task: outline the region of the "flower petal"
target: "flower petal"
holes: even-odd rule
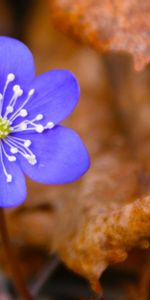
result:
[[[38,114],[43,114],[44,118],[43,117],[43,122],[45,125],[48,121],[52,121],[54,124],[58,124],[61,121],[66,118],[66,116],[70,114],[76,105],[78,101],[80,93],[78,84],[76,79],[72,73],[66,70],[52,70],[54,71],[49,71],[35,78],[30,87],[35,89],[35,94],[26,106],[29,113],[29,119],[33,118]]]
[[[9,173],[12,175],[12,182],[9,182],[9,184],[6,180],[6,177],[3,170],[1,160],[0,163],[0,207],[4,207],[5,208],[10,207],[14,207],[20,204],[25,200],[26,196],[26,189],[25,178],[20,168],[17,163],[18,162],[9,162],[4,156],[4,164],[7,171]]]
[[[71,182],[77,179],[86,172],[89,166],[89,157],[88,153],[79,136],[75,132],[70,129],[61,126],[57,126],[51,130],[47,130],[40,134],[30,134],[26,137],[32,141],[30,148],[36,156],[38,162],[33,166],[31,165],[20,155],[17,156],[20,161],[23,172],[35,181],[43,183],[60,184]],[[20,134],[20,136],[25,138],[25,134]]]
[[[24,86],[30,82],[34,77],[35,76],[34,63],[32,55],[29,49],[21,42],[15,39],[7,37],[1,36],[0,39],[0,88],[2,93],[2,89],[4,86],[8,73],[14,73],[16,77],[16,80],[19,84]]]

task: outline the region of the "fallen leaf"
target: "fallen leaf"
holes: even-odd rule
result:
[[[104,1],[96,0],[55,0],[49,2],[52,3],[53,18],[59,29],[79,39],[84,43],[88,44],[101,51],[125,52],[133,55],[136,70],[142,70],[150,61],[150,38],[149,40],[150,28],[149,22],[150,14],[150,2],[147,0],[146,1],[126,0],[119,1],[115,0],[102,0]]]
[[[27,39],[34,53],[39,72],[49,68],[68,68],[76,74],[81,86],[81,100],[75,111],[69,119],[66,124],[78,131],[84,140],[89,150],[91,157],[91,167],[88,173],[80,180],[72,184],[61,186],[44,186],[28,181],[28,199],[21,207],[7,211],[7,220],[13,244],[22,254],[22,248],[31,247],[42,250],[50,254],[55,251],[68,267],[87,278],[95,290],[99,290],[98,279],[105,269],[110,265],[125,261],[131,250],[137,248],[149,248],[150,228],[150,170],[148,166],[149,160],[148,150],[150,142],[147,138],[150,124],[149,115],[144,107],[150,108],[149,101],[149,80],[148,69],[141,73],[134,72],[131,67],[130,60],[126,57],[101,57],[94,51],[88,48],[77,45],[54,30],[49,23],[49,12],[46,5],[42,3],[38,13],[38,20],[33,27],[33,31],[28,31]],[[46,28],[44,38],[42,34],[44,23]],[[32,35],[34,40],[32,45]]]

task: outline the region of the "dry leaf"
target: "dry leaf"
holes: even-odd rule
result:
[[[57,187],[42,187],[41,185],[30,183],[32,190],[32,194],[29,194],[29,201],[25,203],[26,210],[20,208],[16,211],[12,213],[8,220],[10,225],[10,229],[12,236],[18,237],[31,246],[44,247],[48,248],[50,252],[56,251],[67,265],[75,271],[88,278],[95,289],[98,290],[98,278],[108,265],[122,261],[126,259],[128,251],[134,247],[149,247],[148,240],[150,229],[150,197],[141,197],[142,184],[141,183],[141,172],[140,165],[130,152],[128,145],[128,140],[121,128],[119,120],[116,117],[116,111],[112,101],[112,95],[106,91],[108,88],[104,70],[101,65],[101,72],[103,72],[103,79],[99,85],[94,84],[95,78],[90,77],[89,81],[86,68],[81,68],[83,77],[85,82],[91,81],[91,86],[83,84],[83,90],[81,102],[69,123],[73,127],[79,131],[88,146],[92,159],[92,163],[90,171],[83,177],[82,181],[67,186]],[[80,56],[80,68],[85,59],[91,60],[90,70],[94,67],[96,77],[97,60],[92,59],[93,53],[89,51],[79,50],[78,60]]]
[[[75,36],[83,42],[88,44],[101,51],[115,51],[113,52],[123,51],[133,55],[135,67],[138,71],[143,68],[150,62],[150,27],[149,23],[150,13],[150,1],[124,0],[120,1],[114,0],[102,0],[104,1],[96,0],[55,0],[52,2],[53,10],[53,17],[56,23],[61,30]]]
[[[70,268],[89,279],[94,289],[99,290],[98,278],[109,265],[126,260],[127,256],[132,248],[148,248],[150,233],[150,170],[148,166],[149,158],[148,151],[150,142],[147,138],[149,130],[149,115],[144,107],[150,109],[149,100],[149,85],[145,78],[149,78],[149,70],[137,75],[131,68],[129,61],[126,57],[122,57],[121,62],[116,63],[115,57],[106,58],[100,57],[92,50],[78,46],[52,29],[46,29],[49,24],[49,10],[42,4],[43,11],[40,7],[36,24],[30,34],[35,39],[33,44],[28,32],[28,40],[34,52],[36,59],[36,63],[40,72],[50,68],[69,68],[76,74],[79,79],[81,87],[81,100],[76,110],[67,122],[69,126],[77,130],[85,141],[91,156],[91,169],[82,179],[75,183],[63,186],[43,186],[39,184],[28,182],[29,191],[28,200],[25,204],[17,209],[7,211],[7,218],[12,240],[22,254],[22,247],[35,247],[39,249],[45,249],[45,253],[57,252],[61,258]],[[44,38],[40,30],[46,27]],[[145,98],[143,98],[143,91],[145,91]]]

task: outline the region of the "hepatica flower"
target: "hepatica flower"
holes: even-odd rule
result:
[[[12,207],[21,204],[26,197],[26,192],[25,175],[29,176],[32,180],[46,184],[61,184],[71,182],[77,179],[86,172],[89,166],[89,157],[86,149],[79,136],[71,129],[59,125],[72,111],[76,105],[79,97],[79,89],[77,81],[70,71],[62,70],[49,71],[39,76],[35,76],[34,64],[32,55],[28,48],[22,43],[14,39],[4,37],[0,37],[0,207]]]

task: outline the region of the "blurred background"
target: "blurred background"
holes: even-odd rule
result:
[[[89,150],[92,162],[91,169],[85,177],[77,182],[66,186],[45,186],[31,182],[27,179],[29,192],[27,201],[19,208],[6,210],[7,220],[12,242],[28,287],[35,299],[66,300],[90,299],[115,300],[146,300],[150,299],[149,289],[150,273],[148,233],[150,226],[147,220],[147,228],[141,223],[132,224],[132,226],[123,238],[127,241],[131,231],[137,225],[134,235],[139,235],[140,239],[136,238],[125,246],[127,254],[123,259],[119,252],[110,253],[111,247],[108,243],[98,254],[88,243],[88,237],[98,246],[102,246],[102,238],[96,233],[102,230],[105,224],[104,217],[109,220],[112,211],[117,211],[141,197],[149,197],[150,187],[150,78],[149,66],[139,72],[134,71],[133,61],[130,55],[125,52],[118,52],[110,51],[104,54],[72,37],[71,31],[68,36],[60,32],[54,21],[55,10],[50,8],[53,1],[31,0],[0,0],[0,34],[17,38],[27,44],[34,55],[37,75],[50,69],[70,69],[77,77],[81,87],[81,98],[77,108],[65,123],[76,130],[81,136]],[[0,251],[0,300],[19,299],[10,279],[9,267],[1,244]],[[97,294],[91,288],[88,279],[92,282],[89,273],[85,271],[84,266],[87,257],[92,264],[93,270],[97,268],[103,270],[100,281],[103,291]],[[109,257],[107,264],[110,268],[101,267],[105,251]],[[92,224],[102,216],[97,231]],[[89,222],[90,226],[84,231],[85,225]],[[97,254],[97,263],[93,261]],[[71,256],[76,257],[73,263]],[[77,249],[81,241],[82,247]],[[139,230],[142,226],[144,233]],[[95,38],[93,33],[91,40]]]

